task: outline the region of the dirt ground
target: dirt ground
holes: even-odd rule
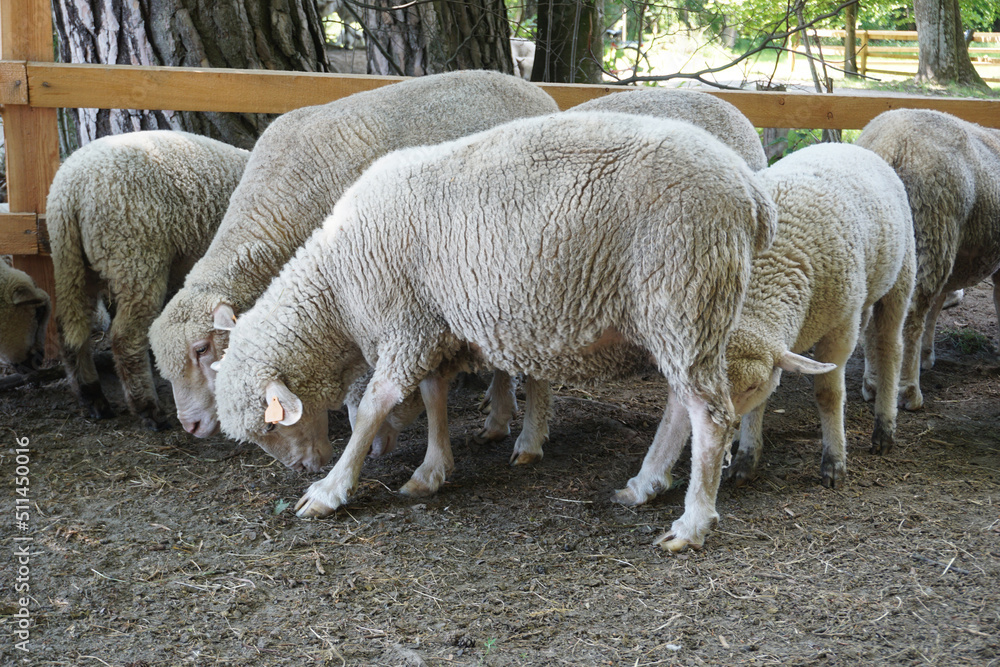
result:
[[[925,410],[900,415],[898,448],[885,458],[867,453],[872,409],[860,399],[858,355],[849,364],[848,440],[850,477],[842,491],[819,486],[820,435],[809,378],[788,376],[769,404],[764,436],[767,446],[759,477],[741,489],[724,483],[717,504],[723,519],[702,550],[671,556],[651,543],[682,512],[683,484],[637,510],[613,505],[609,495],[637,472],[664,405],[664,384],[656,375],[592,387],[559,387],[544,460],[536,466],[511,468],[507,463],[512,441],[476,447],[466,441],[482,419],[476,410],[482,389],[453,389],[450,416],[457,468],[446,486],[433,498],[414,500],[394,494],[418,464],[424,451],[422,421],[407,431],[394,454],[366,462],[360,490],[348,507],[326,521],[299,521],[290,508],[315,475],[289,472],[255,447],[235,445],[220,437],[199,442],[179,429],[157,434],[141,430],[127,414],[99,424],[80,417],[64,381],[0,392],[3,438],[0,492],[9,517],[0,523],[5,554],[0,589],[0,665],[490,665],[999,665],[1000,647],[1000,372],[991,349],[998,330],[986,285],[970,291],[964,304],[941,318],[938,366],[924,376]],[[28,487],[17,479],[16,437],[28,439]],[[28,654],[17,648],[19,615],[30,615]],[[24,526],[16,523],[14,513],[19,488],[31,498]],[[330,434],[340,445],[348,435],[347,417],[336,414]],[[18,602],[30,594],[26,613]]]

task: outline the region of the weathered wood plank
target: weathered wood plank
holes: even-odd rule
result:
[[[400,81],[402,77],[379,77],[271,71],[165,67],[115,66],[83,64],[39,63],[28,63],[29,90],[32,105],[42,107],[157,109],[162,110],[266,113],[281,113],[300,107],[325,103],[358,92],[369,90]]]
[[[0,104],[28,104],[28,82],[25,62],[0,61]]]
[[[371,77],[352,75],[198,69],[194,68],[144,68],[128,66],[76,65],[30,62],[27,66],[31,104],[38,107],[63,107],[126,108],[282,113],[301,106],[323,103],[351,94],[400,81],[400,77]],[[757,127],[777,127],[859,129],[881,111],[903,107],[937,109],[986,126],[1000,127],[1000,101],[910,96],[893,96],[708,90],[712,94],[735,104]],[[592,98],[627,89],[605,85],[539,84],[565,109]]]
[[[33,255],[39,254],[40,250],[38,227],[38,220],[36,214],[12,213],[0,213],[0,254]]]
[[[48,190],[59,165],[57,117],[55,108],[36,108],[22,104],[7,103],[2,108],[8,178],[7,182],[10,211],[44,214]],[[51,0],[0,0],[0,58],[7,61],[50,61],[54,58],[52,38]],[[14,256],[14,266],[28,273],[55,302],[53,269],[50,257],[38,256],[37,235],[31,255]],[[50,319],[46,344],[46,357],[53,358],[58,355],[56,324]],[[27,85],[30,103],[30,73]],[[6,77],[9,73],[0,71],[0,76]],[[6,247],[0,245],[0,251],[8,251]]]

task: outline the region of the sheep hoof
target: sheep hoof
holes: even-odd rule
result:
[[[877,393],[876,384],[873,378],[865,377],[862,384],[861,390],[863,398],[867,402],[872,402],[875,400]]]
[[[173,426],[168,418],[157,410],[140,410],[137,414],[144,428],[151,431],[159,432],[168,430]]]
[[[637,491],[636,488],[640,484],[634,484],[632,479],[625,488],[616,491],[611,497],[611,501],[626,506],[636,506],[644,504],[655,497],[659,492],[672,486],[672,479],[669,472],[662,483],[651,485],[648,491],[644,492]]]
[[[534,464],[540,462],[543,457],[543,453],[525,452],[520,452],[514,451],[511,456],[510,461],[510,465],[514,466]]]
[[[894,428],[887,428],[884,421],[880,418],[876,416],[872,437],[872,446],[870,452],[874,454],[884,455],[889,453],[893,449],[895,440],[894,435]]]
[[[509,435],[509,431],[505,429],[502,430],[498,428],[485,427],[473,436],[473,441],[477,444],[482,445],[491,442],[501,441]]]
[[[924,370],[931,370],[935,364],[936,358],[935,354],[933,350],[927,351],[925,350],[922,355],[921,364],[921,368]]]
[[[915,411],[923,408],[923,399],[919,386],[913,385],[904,388],[899,395],[899,406],[908,411]]]
[[[725,474],[730,484],[739,487],[743,486],[754,478],[756,472],[755,467],[749,457],[742,457],[737,454],[733,459],[732,463],[725,469]]]
[[[686,539],[672,536],[672,533],[665,533],[656,540],[654,544],[671,553],[678,553],[686,551],[689,549],[699,550],[703,545],[695,544]]]
[[[399,494],[409,497],[417,498],[431,496],[437,491],[422,481],[411,478],[404,486],[399,489]]]
[[[90,384],[82,385],[79,390],[80,400],[89,414],[90,418],[100,420],[114,418],[116,414],[105,397],[101,389],[99,384],[95,382]]]
[[[834,489],[838,489],[842,488],[846,477],[846,464],[842,461],[830,461],[824,458],[821,464],[821,482],[824,487]]]
[[[301,518],[322,518],[333,514],[334,510],[315,499],[311,498],[307,494],[298,501],[295,507],[296,515]]]
[[[156,432],[160,432],[168,430],[172,428],[171,423],[165,418],[158,419],[146,416],[141,417],[142,424],[145,429]]]

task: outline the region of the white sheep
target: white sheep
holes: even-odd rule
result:
[[[919,384],[920,367],[931,368],[934,362],[934,328],[942,306],[952,291],[971,286],[992,275],[995,286],[1000,280],[1000,131],[983,127],[937,111],[910,109],[899,109],[880,114],[865,127],[856,143],[877,153],[894,168],[905,186],[912,211],[917,260],[916,286],[904,329],[904,349],[900,385],[900,402],[908,411],[922,408],[923,399]],[[866,368],[865,395],[870,398],[875,380]],[[1000,319],[1000,290],[994,287],[994,302]]]
[[[762,422],[767,399],[777,386],[783,370],[812,374],[823,436],[822,483],[828,487],[840,488],[846,476],[844,417],[844,365],[854,349],[861,329],[865,332],[866,358],[879,377],[872,452],[885,453],[893,447],[896,415],[896,391],[902,347],[902,327],[914,281],[915,261],[911,218],[903,184],[877,155],[853,145],[821,144],[794,153],[758,174],[762,187],[773,196],[780,217],[772,246],[755,257],[743,310],[726,350],[733,405],[742,418],[739,448],[727,472],[738,483],[753,474],[762,451]],[[656,491],[643,486],[644,479],[670,480],[669,471],[678,458],[691,427],[683,411],[667,412],[640,473],[615,499],[630,505],[650,500]],[[797,354],[813,347],[817,361]]]
[[[55,277],[55,306],[65,370],[78,397],[93,418],[103,418],[114,414],[100,387],[91,352],[90,339],[97,298],[105,290],[115,309],[110,331],[112,353],[128,406],[150,429],[166,426],[154,387],[147,332],[170,291],[179,288],[186,273],[210,244],[249,156],[249,152],[205,137],[182,132],[161,130],[137,132],[98,139],[75,151],[56,172],[47,201],[47,219]]]
[[[779,223],[772,247],[755,258],[743,314],[726,352],[736,411],[743,416],[739,447],[729,473],[738,483],[753,474],[762,450],[762,423],[767,399],[779,382],[782,370],[814,374],[814,392],[821,419],[823,445],[821,480],[825,487],[841,488],[846,476],[844,416],[846,363],[855,348],[860,332],[864,332],[866,363],[877,372],[879,380],[871,452],[887,454],[894,445],[897,407],[896,394],[902,351],[902,329],[914,283],[915,255],[910,211],[902,182],[877,155],[859,147],[841,144],[819,144],[793,153],[760,174],[760,180],[779,208]],[[795,354],[813,348],[815,361]]]
[[[49,296],[37,286],[29,275],[12,267],[3,257],[0,261],[0,362],[26,370],[32,367],[38,367],[44,359],[44,346],[48,320],[51,308]]]
[[[449,141],[517,118],[558,112],[555,101],[535,85],[491,71],[464,71],[422,77],[350,96],[325,105],[299,109],[278,117],[257,141],[244,176],[211,248],[192,270],[182,290],[168,304],[149,332],[160,373],[172,383],[178,417],[186,430],[201,438],[218,430],[214,394],[215,371],[210,367],[222,357],[235,317],[250,308],[293,253],[323,221],[345,190],[379,157],[398,148]],[[508,434],[514,391],[509,376],[495,377],[491,396],[494,407],[480,436],[493,440]],[[539,456],[546,429],[523,430],[516,444],[514,458]],[[328,443],[325,456],[300,461],[301,465],[315,472],[333,455]],[[391,431],[384,438],[388,450],[394,437]],[[547,402],[536,409],[547,413]]]
[[[725,438],[734,434],[735,423],[725,371],[724,349],[742,306],[753,254],[769,245],[775,222],[775,207],[743,160],[711,135],[687,123],[612,113],[566,113],[518,121],[451,143],[396,152],[375,163],[343,197],[328,220],[285,267],[258,302],[236,325],[216,381],[221,426],[232,438],[254,441],[287,465],[328,447],[323,426],[327,410],[341,404],[351,382],[370,364],[376,369],[358,408],[356,427],[342,456],[326,478],[313,484],[296,506],[299,516],[324,516],[344,504],[356,488],[362,462],[382,421],[393,407],[418,388],[428,408],[429,454],[402,491],[438,486],[452,467],[445,411],[446,375],[464,363],[478,362],[545,381],[573,382],[625,375],[646,367],[651,354],[672,387],[668,405],[688,411],[694,426],[692,475],[684,515],[673,524],[671,548],[701,545],[713,519]]]
[[[669,119],[684,120],[704,129],[726,144],[744,158],[752,170],[758,171],[767,167],[767,158],[756,130],[750,121],[732,104],[707,93],[690,90],[659,88],[645,88],[609,94],[575,106],[571,111],[605,111],[640,114]]]

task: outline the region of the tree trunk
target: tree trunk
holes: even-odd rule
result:
[[[845,15],[844,64],[844,68],[846,76],[856,75],[858,71],[856,54],[857,50],[856,31],[858,2],[844,7]]]
[[[400,2],[396,0],[369,0],[356,4],[348,0],[346,4],[354,10],[365,30],[369,74],[418,76],[465,69],[490,69],[510,74],[514,70],[510,49],[510,31],[504,0],[437,0],[430,2]]]
[[[594,0],[539,0],[538,7],[536,54],[532,74],[532,81],[570,83],[600,83],[603,70],[603,24],[601,6]]]
[[[958,0],[914,0],[914,9],[918,35],[919,51],[919,60],[916,78],[917,83],[958,84],[972,86],[988,91],[988,87],[972,65],[963,33]]]
[[[58,37],[60,58],[62,62],[307,71],[329,71],[324,35],[314,0],[277,0],[273,2],[244,2],[233,0],[194,3],[177,0],[86,0],[53,0],[54,26]],[[162,111],[75,109],[69,114],[75,121],[78,146],[105,135],[148,129],[178,129],[205,135],[249,149],[272,118],[268,115]]]

